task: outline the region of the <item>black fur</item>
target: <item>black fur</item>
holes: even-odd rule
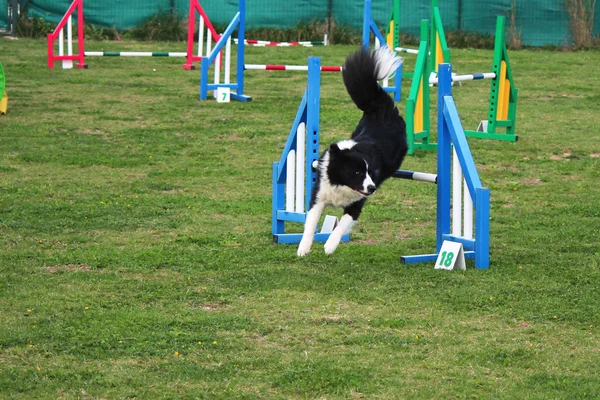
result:
[[[400,115],[392,99],[378,83],[376,74],[377,66],[373,53],[362,48],[347,58],[342,71],[344,83],[350,96],[359,109],[363,111],[363,115],[351,137],[357,144],[351,150],[365,159],[375,174],[371,175],[377,186],[393,175],[400,166],[408,149],[406,138],[406,128],[405,121]]]

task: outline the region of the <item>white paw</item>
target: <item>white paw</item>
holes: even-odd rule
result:
[[[303,240],[302,239],[297,250],[297,254],[299,257],[303,257],[309,253],[311,248],[311,243],[307,241]]]
[[[332,236],[330,236],[328,240],[326,242],[324,246],[325,253],[329,255],[333,253],[337,248],[340,242],[340,240]]]

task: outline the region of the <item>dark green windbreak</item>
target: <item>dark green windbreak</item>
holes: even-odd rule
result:
[[[8,0],[0,0],[0,30],[8,31],[9,27],[9,23],[8,6]]]
[[[571,43],[570,22],[565,6],[565,0],[493,0],[484,2],[479,0],[439,0],[445,31],[459,30],[494,35],[496,15],[507,16],[507,29],[511,26],[512,19],[524,45],[532,46],[555,45],[567,45]],[[326,27],[330,16],[337,25],[347,25],[357,28],[362,26],[364,0],[246,0],[247,11],[246,22],[249,29],[262,27],[293,28],[300,22],[320,21]],[[159,12],[175,13],[183,17],[187,16],[189,9],[189,0],[84,0],[85,17],[86,23],[102,27],[115,27],[121,30],[135,27]],[[401,31],[418,37],[420,19],[429,18],[431,0],[401,1]],[[29,0],[29,15],[43,18],[52,22],[58,22],[71,2],[67,0]],[[201,3],[213,24],[222,26],[227,24],[237,11],[238,0],[202,0]],[[372,0],[372,16],[380,28],[384,31],[391,14],[393,0]],[[7,17],[3,11],[7,9],[7,0],[0,0],[0,28],[7,23]],[[595,35],[600,34],[600,4],[595,11]]]

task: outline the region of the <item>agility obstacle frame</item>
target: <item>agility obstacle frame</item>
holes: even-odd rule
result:
[[[243,46],[237,46],[237,64],[238,68],[237,77],[237,95],[230,97],[235,100],[241,98],[248,102],[249,97],[243,95],[243,70],[293,71],[308,71],[308,65],[282,65],[246,64],[245,62]],[[219,64],[215,64],[215,84],[208,84],[208,72],[213,59],[212,54],[207,56],[201,62],[202,67],[200,87],[200,100],[208,99],[208,91],[213,90],[216,98],[216,91],[222,88],[226,89],[236,84],[229,83],[230,77],[225,72],[225,82],[221,84],[218,83],[217,75],[219,70]],[[371,16],[371,0],[365,0],[364,6],[362,43],[366,48],[370,47],[371,32],[375,37],[375,47],[387,44]],[[239,0],[239,12],[234,16],[238,29],[238,38],[233,40],[239,44],[240,42],[259,45],[271,46],[282,45],[282,42],[272,42],[248,41],[244,39],[245,1]],[[401,100],[401,87],[402,65],[396,71],[393,85],[389,85],[388,79],[382,82],[385,91],[393,94],[395,102]],[[320,66],[322,72],[342,72],[342,66]],[[224,56],[226,65],[229,65],[231,56],[231,48],[227,46]],[[219,43],[229,37],[228,28],[215,47],[220,49]],[[291,42],[294,44],[303,42]],[[287,45],[291,45],[288,41]]]
[[[436,253],[412,256],[404,256],[400,259],[405,263],[429,262],[435,261],[444,241],[460,242],[465,250],[465,258],[474,258],[476,268],[485,269],[489,268],[490,193],[489,189],[482,186],[452,94],[451,64],[440,64],[438,71],[439,75],[438,90],[438,152],[437,167],[438,173],[437,190]],[[461,234],[461,211],[459,198],[462,181],[461,174],[464,174],[465,194],[464,226]],[[473,239],[472,227],[472,219],[473,215],[475,220],[475,234]],[[451,214],[451,192],[453,197]],[[474,205],[476,214],[471,211]]]
[[[208,97],[208,90],[214,91],[215,95],[219,89],[231,91],[236,91],[231,93],[231,99],[243,102],[251,101],[251,97],[243,94],[244,84],[244,66],[245,46],[237,46],[236,82],[230,82],[230,71],[232,33],[237,29],[238,33],[238,40],[243,43],[245,39],[245,20],[246,4],[245,0],[239,0],[238,5],[238,10],[229,24],[215,45],[201,61],[200,84],[200,100],[206,100]],[[225,59],[224,82],[219,82],[220,66],[220,53],[225,46]],[[208,78],[209,68],[214,62],[214,83],[209,85]]]
[[[491,80],[490,98],[487,119],[482,121],[476,131],[466,131],[467,136],[486,139],[500,140],[514,142],[518,140],[518,136],[515,132],[518,89],[515,87],[507,48],[504,36],[505,26],[505,18],[502,16],[497,16],[492,72],[496,76]],[[505,128],[505,133],[498,132],[497,128]]]
[[[371,16],[371,0],[365,0],[363,14],[363,30],[362,43],[364,47],[369,48],[371,35],[372,33],[375,38],[374,46],[377,47],[387,44],[376,25]],[[244,70],[292,71],[307,71],[309,66],[303,65],[246,64],[242,54],[240,59],[240,46],[238,46],[238,66],[242,64]],[[276,42],[252,40],[243,40],[245,45],[264,46],[277,46],[281,47],[302,45],[307,46],[326,44],[326,41],[320,42]],[[395,101],[400,101],[401,97],[401,85],[402,68],[401,64],[395,74],[399,78],[393,78],[393,85],[389,85],[389,80],[383,80],[382,85],[386,92],[392,93]],[[321,66],[321,72],[341,72],[343,68],[342,66]],[[233,39],[235,44],[239,44],[242,39],[244,32],[238,28],[238,39]],[[240,0],[239,12],[241,21],[245,19],[245,7],[242,9]],[[206,90],[215,90],[225,85],[209,85]],[[230,49],[228,48],[225,54],[225,60],[231,59]],[[204,100],[208,97],[207,93],[203,93],[201,88],[201,99]],[[238,71],[238,83],[240,80],[240,76]]]
[[[466,130],[466,136],[487,139],[510,141],[515,141],[519,138],[514,132],[515,127],[518,90],[515,88],[506,45],[504,38],[504,28],[505,20],[503,16],[498,16],[497,20],[492,72],[458,75],[452,76],[452,82],[462,82],[472,80],[491,79],[491,85],[487,119],[480,122],[477,130]],[[428,33],[428,21],[424,20],[421,23],[421,39],[414,74],[406,104],[407,138],[409,147],[408,154],[413,154],[416,149],[427,150],[435,149],[437,145],[431,142],[430,128],[429,97],[430,85],[438,84],[438,78],[430,72],[431,57],[427,57],[430,51]],[[497,128],[505,128],[505,132],[499,132]]]
[[[308,57],[308,83],[290,131],[279,161],[272,164],[272,227],[273,241],[277,243],[290,244],[299,243],[302,237],[302,233],[285,233],[286,222],[304,223],[311,199],[312,189],[317,177],[317,172],[313,167],[319,157],[320,85],[320,75],[321,69],[320,58],[314,57]],[[326,241],[336,224],[337,218],[330,216],[326,216],[320,231],[315,236],[314,240],[322,242]],[[349,235],[344,235],[341,241],[349,241]]]
[[[465,250],[465,257],[475,259],[475,268],[484,269],[489,267],[489,223],[490,201],[489,189],[482,186],[451,92],[451,65],[441,64],[438,88],[438,151],[437,174],[402,170],[397,170],[393,177],[437,184],[436,253],[414,256],[402,256],[402,263],[434,262],[444,240],[460,242]],[[272,234],[274,243],[290,244],[299,243],[303,233],[285,233],[287,222],[304,223],[317,173],[316,168],[319,156],[320,58],[310,57],[308,64],[308,84],[292,125],[279,161],[272,164]],[[334,216],[326,216],[320,231],[314,236],[317,241],[326,242],[337,220]],[[348,241],[351,235],[345,235],[342,240]]]
[[[430,21],[429,42],[433,51],[430,55],[429,69],[427,72],[430,77],[433,74],[437,73],[437,65],[440,63],[451,63],[450,50],[447,44],[440,11],[438,4],[438,0],[432,0],[431,4]],[[420,49],[413,49],[400,46],[400,38],[401,32],[399,23],[401,12],[400,0],[394,0],[392,12],[386,32],[386,40],[388,47],[393,49],[398,52],[419,55]],[[406,78],[413,77],[414,72],[408,72],[404,71],[402,76]]]
[[[48,68],[53,69],[55,61],[62,61],[63,68],[73,68],[73,61],[77,61],[76,68],[87,68],[85,57],[97,56],[110,57],[183,57],[187,58],[182,67],[187,70],[194,69],[193,63],[201,61],[205,39],[207,52],[210,52],[211,42],[218,42],[219,36],[199,2],[199,0],[190,0],[189,4],[187,44],[185,52],[145,52],[127,51],[123,52],[85,51],[84,22],[84,9],[83,0],[74,0],[59,23],[54,31],[47,36]],[[77,54],[73,54],[73,16],[77,12]],[[195,56],[194,52],[194,37],[196,18],[199,23],[197,52]],[[58,54],[54,54],[56,44],[58,48]],[[65,50],[65,39],[67,49]],[[65,37],[65,27],[67,32]]]
[[[211,41],[217,42],[219,40],[219,36],[198,0],[190,0],[189,8],[187,44],[186,61],[183,65],[184,69],[189,70],[194,69],[194,62],[200,62],[202,59],[204,40],[204,34],[206,31],[207,50],[206,54],[210,53]],[[199,26],[198,33],[198,44],[197,55],[194,55],[194,36],[196,15],[199,16],[198,22]]]
[[[438,65],[442,63],[451,63],[451,54],[446,39],[440,12],[438,4],[438,0],[432,0],[431,13],[430,41],[431,45],[430,64],[430,72],[437,73],[438,71]]]
[[[429,106],[430,102],[429,81],[430,72],[429,63],[430,63],[428,33],[429,35],[429,25],[427,20],[422,20],[420,27],[421,38],[412,81],[408,97],[406,101],[406,107],[405,112],[408,150],[407,154],[414,154],[416,149],[427,150],[433,150],[437,148],[436,143],[431,143]]]
[[[0,65],[0,115],[5,114],[6,114],[8,105],[8,96],[5,90],[6,86],[6,80],[4,71],[1,62]]]
[[[72,68],[73,61],[77,61],[76,68],[87,68],[84,57],[84,19],[83,0],[74,0],[71,4],[53,32],[47,35],[47,44],[48,68],[52,70],[55,61],[62,61],[63,68]],[[73,27],[72,16],[77,11],[78,47],[78,54],[73,54],[72,27]],[[65,45],[64,30],[66,24],[67,30],[67,55],[64,54],[64,43]],[[55,55],[54,44],[58,39],[58,55]]]

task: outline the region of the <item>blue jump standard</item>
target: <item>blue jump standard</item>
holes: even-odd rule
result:
[[[451,64],[439,64],[438,105],[438,148],[437,167],[438,177],[437,181],[436,234],[436,253],[401,257],[401,261],[405,263],[430,262],[435,261],[445,240],[462,243],[465,250],[465,258],[474,258],[476,269],[489,269],[489,234],[490,190],[482,186],[452,95]],[[450,217],[451,203],[452,145],[454,146],[465,180],[475,208],[475,239],[468,239],[451,235],[451,222]]]

